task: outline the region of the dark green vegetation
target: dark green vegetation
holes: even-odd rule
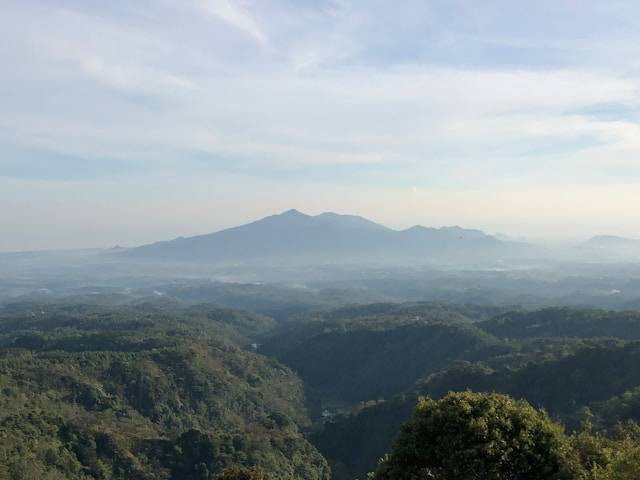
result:
[[[397,305],[389,304],[373,304],[368,306],[343,308],[322,314],[312,321],[284,326],[262,345],[261,352],[275,357],[293,369],[303,380],[315,399],[333,403],[356,402],[389,397],[412,386],[415,381],[458,360],[481,360],[509,352],[511,348],[475,326],[465,314],[469,311],[480,313],[480,309],[460,307],[447,307],[436,304]]]
[[[391,456],[376,472],[376,479],[405,478],[472,479],[470,471],[483,472],[478,479],[555,478],[594,480],[636,480],[639,455],[637,427],[620,423],[640,419],[640,313],[567,308],[532,310],[508,307],[427,303],[380,303],[328,308],[340,300],[341,293],[295,297],[290,290],[244,284],[240,289],[204,283],[201,290],[166,284],[160,293],[151,290],[119,306],[106,306],[110,293],[104,290],[94,304],[67,302],[12,303],[0,307],[0,479],[210,479],[243,480],[310,479],[363,480],[387,451]],[[509,450],[493,452],[472,442],[475,429],[487,427],[496,436],[496,444]],[[194,302],[212,297],[225,299],[225,303],[252,304],[264,315]],[[452,470],[460,445],[471,465],[470,470]],[[464,393],[451,397],[449,391],[507,393],[511,398]],[[398,469],[410,463],[422,470],[411,473]],[[516,432],[501,427],[515,422],[524,426]],[[419,448],[402,449],[418,438]],[[442,411],[441,423],[433,422],[437,411]],[[426,458],[439,459],[437,464],[423,464]],[[467,418],[455,409],[470,408]],[[433,444],[445,449],[435,456]],[[505,417],[486,417],[495,410]]]
[[[499,395],[478,395],[467,392],[448,395],[438,402],[425,398],[420,399],[413,419],[403,426],[389,456],[377,469],[374,480],[397,480],[417,478],[472,480],[479,478],[490,480],[514,479],[525,480],[537,480],[543,478],[548,480],[571,479],[576,477],[571,464],[571,454],[561,428],[550,421],[546,415],[537,411],[524,402],[517,402],[508,397]]]
[[[640,323],[640,315],[634,312],[613,312],[577,309],[549,309],[530,312],[498,313],[491,319],[470,313],[464,314],[460,307],[439,307],[437,319],[433,324],[426,315],[418,321],[410,314],[403,320],[386,311],[349,321],[361,328],[363,322],[370,322],[368,329],[379,332],[379,325],[385,323],[387,336],[376,345],[383,356],[394,346],[398,333],[408,323],[426,330],[445,325],[449,332],[429,344],[416,332],[403,338],[404,345],[396,351],[401,363],[397,367],[398,376],[402,379],[404,362],[413,357],[415,366],[434,352],[447,352],[447,358],[423,363],[423,375],[380,402],[377,395],[349,410],[345,408],[314,435],[314,442],[331,463],[337,479],[362,478],[391,447],[392,441],[401,424],[408,419],[420,395],[441,398],[450,391],[500,392],[526,399],[536,407],[544,407],[553,419],[563,422],[570,430],[577,429],[586,421],[597,431],[610,431],[619,421],[632,420],[640,421],[640,343],[633,340]],[[307,335],[305,348],[294,349],[298,356],[278,355],[304,378],[307,370],[301,367],[308,358],[309,369],[318,368],[319,358],[314,349],[315,343],[325,346],[327,333],[320,330],[312,323],[308,330],[317,330],[316,335]],[[365,367],[378,364],[365,360],[344,362],[340,373],[352,370],[363,376],[376,376]],[[330,407],[337,392],[313,391]],[[484,348],[476,349],[456,349],[469,337]],[[352,356],[348,339],[334,344]],[[392,381],[383,375],[374,388],[380,388]],[[346,387],[341,398],[345,402],[352,390]],[[328,357],[338,353],[325,347]],[[465,337],[460,337],[460,325],[464,326]],[[446,365],[429,368],[439,361]],[[536,328],[538,335],[530,334]]]
[[[254,467],[250,468],[245,467],[233,466],[225,469],[219,478],[219,480],[269,480],[269,475],[258,467]]]
[[[590,310],[566,308],[548,308],[542,310],[527,312],[509,312],[481,323],[480,327],[489,333],[502,338],[509,338],[520,339],[542,337],[546,338],[569,337],[589,338],[594,337],[612,337],[624,339],[640,339],[640,312],[632,311],[613,312],[601,310]]]
[[[249,336],[269,326],[269,320],[255,315],[203,306],[181,312],[162,312],[151,306],[123,309],[76,306],[55,306],[15,305],[4,309],[0,323],[0,466],[0,474],[12,479],[213,479],[226,467],[238,464],[255,465],[284,479],[327,479],[329,474],[325,459],[302,437],[301,429],[308,426],[301,383],[286,367],[240,348]]]
[[[420,399],[412,419],[402,427],[390,453],[379,465],[370,480],[415,480],[419,479],[454,480],[577,480],[631,480],[640,476],[640,430],[637,424],[621,425],[607,437],[584,432],[567,437],[561,425],[551,421],[545,412],[536,410],[524,401],[516,401],[507,396],[496,394],[476,394],[469,392],[449,393],[438,402],[425,397]]]

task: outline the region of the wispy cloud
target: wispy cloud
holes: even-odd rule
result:
[[[200,4],[204,11],[217,18],[227,23],[237,29],[244,32],[254,38],[257,42],[263,46],[267,46],[269,42],[267,38],[251,15],[247,6],[232,3],[232,0],[199,0]]]

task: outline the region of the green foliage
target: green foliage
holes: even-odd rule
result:
[[[416,396],[409,397],[397,397],[391,400],[376,402],[363,408],[356,414],[340,416],[325,424],[323,429],[315,433],[311,440],[320,451],[330,462],[334,480],[351,480],[355,478],[362,478],[382,455],[390,449],[400,427],[412,414],[416,401]]]
[[[618,422],[628,419],[640,420],[640,373],[637,368],[640,357],[640,343],[598,338],[528,338],[524,332],[521,340],[502,340],[493,352],[497,354],[479,362],[460,361],[460,358],[440,357],[430,363],[435,370],[399,396],[383,402],[378,402],[352,414],[337,416],[312,437],[314,442],[329,461],[338,480],[349,480],[355,477],[362,477],[391,446],[391,441],[403,422],[408,419],[419,394],[440,398],[451,391],[501,392],[517,398],[524,398],[532,404],[547,409],[554,419],[561,420],[572,429],[577,429],[585,418],[586,408],[591,422],[596,429],[609,429]],[[592,318],[603,329],[607,324],[598,318],[614,318],[616,312],[605,315],[599,311],[574,309],[555,309],[528,313],[527,318],[536,318],[536,322],[543,324],[544,312],[557,313],[566,311],[569,318]],[[413,353],[416,363],[429,355]],[[454,342],[454,337],[439,339],[440,343]],[[521,328],[528,329],[532,322],[525,322]],[[521,318],[522,313],[514,313],[513,317]],[[352,363],[344,363],[350,371]],[[394,358],[404,358],[402,352]],[[561,324],[563,319],[554,317]],[[376,381],[386,382],[385,377]],[[621,316],[634,317],[630,313]]]
[[[529,363],[516,370],[503,365],[490,368],[480,365],[459,365],[429,378],[421,387],[424,392],[434,397],[439,397],[450,391],[459,391],[468,388],[477,391],[506,393],[517,398],[525,398],[533,405],[545,407],[555,416],[569,420],[571,416],[578,408],[592,403],[605,401],[640,385],[640,371],[637,367],[640,362],[640,342],[602,341],[579,349],[571,354],[537,363]]]
[[[322,401],[356,402],[389,397],[412,386],[415,381],[433,372],[449,366],[458,359],[479,360],[509,352],[513,349],[474,326],[470,320],[453,309],[447,309],[438,305],[396,306],[392,308],[389,304],[376,304],[362,307],[350,307],[324,313],[320,319],[284,328],[265,342],[260,352],[273,356],[294,370],[303,380],[309,389]]]
[[[597,337],[613,337],[623,339],[640,339],[640,312],[634,311],[608,311],[592,309],[579,309],[564,307],[566,308],[549,308],[528,312],[510,312],[479,323],[479,327],[496,336],[503,338],[515,338],[519,339],[537,337],[578,337],[582,338]]]
[[[0,402],[0,468],[11,480],[46,479],[87,480],[91,479],[212,480],[230,465],[258,466],[282,479],[326,480],[330,474],[325,460],[303,437],[300,429],[308,427],[301,382],[284,366],[238,347],[234,342],[245,337],[241,332],[223,335],[220,323],[244,330],[251,316],[207,308],[212,319],[190,309],[176,317],[144,307],[123,309],[67,305],[48,308],[34,317],[32,309],[10,311],[0,321]]]
[[[602,434],[585,431],[574,435],[570,439],[572,447],[578,456],[583,473],[580,479],[591,480],[635,480],[640,478],[640,426],[633,422],[615,425],[610,435],[606,436]]]
[[[374,478],[510,479],[563,478],[581,480],[624,480],[640,478],[640,437],[634,424],[620,424],[630,419],[640,420],[640,342],[634,342],[638,313],[564,309],[506,313],[500,308],[429,304],[378,304],[351,306],[309,315],[298,322],[276,325],[269,317],[207,305],[181,306],[174,302],[148,302],[122,307],[64,304],[13,304],[0,309],[0,480],[44,479],[235,480],[328,480],[328,464],[302,433],[312,428],[311,440],[331,463],[334,480],[361,478],[385,452],[392,450]],[[265,343],[259,352],[271,355],[299,373],[316,407],[329,407],[335,415],[313,427],[307,415],[302,383],[288,367],[251,351],[250,343]],[[581,431],[566,438],[559,426],[528,405],[491,392],[501,392],[545,408],[553,418]],[[294,306],[285,316],[289,321],[312,307]],[[412,422],[399,429],[410,416],[421,394],[438,400],[422,399]],[[485,394],[447,393],[471,389]],[[416,461],[414,471],[400,470]],[[399,443],[391,444],[400,429]]]
[[[250,468],[234,466],[235,467],[230,467],[224,470],[222,474],[218,478],[218,480],[269,480],[269,476],[265,472],[260,469],[256,467]]]
[[[413,419],[403,427],[388,457],[382,462],[373,476],[372,480],[414,480],[431,478],[438,480],[508,480],[573,479],[571,456],[572,452],[560,426],[551,422],[545,413],[537,411],[525,402],[517,401],[503,395],[463,392],[450,394],[439,401],[424,398],[420,399]]]
[[[618,423],[627,420],[633,420],[640,423],[640,387],[636,387],[626,391],[620,395],[615,396],[603,401],[590,404],[589,409],[593,417],[592,422],[596,423],[596,426],[600,428],[610,428]]]
[[[36,350],[74,350],[78,351],[115,349],[120,351],[151,348],[158,345],[149,342],[169,341],[164,337],[185,334],[223,338],[241,345],[248,345],[255,338],[274,328],[275,322],[269,318],[249,312],[232,310],[209,304],[203,304],[185,307],[173,304],[143,303],[132,306],[105,306],[67,303],[57,304],[44,304],[26,302],[4,305],[0,311],[0,346],[13,346]],[[65,336],[58,338],[57,334],[64,332]],[[108,341],[114,342],[110,348]]]

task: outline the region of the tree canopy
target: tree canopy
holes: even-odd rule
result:
[[[404,425],[390,453],[372,476],[372,480],[417,480],[421,479],[448,480],[510,480],[569,479],[574,478],[572,473],[571,448],[560,426],[552,422],[544,412],[536,410],[524,401],[517,401],[507,396],[496,394],[480,394],[468,392],[449,393],[439,401],[424,397],[420,399],[412,420]]]

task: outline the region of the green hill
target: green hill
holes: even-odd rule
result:
[[[269,338],[259,352],[273,356],[296,372],[314,396],[325,402],[355,402],[389,397],[411,387],[416,380],[450,365],[457,360],[480,360],[509,352],[511,348],[478,328],[467,318],[454,309],[430,305],[391,307],[385,303],[341,309],[323,314],[317,319],[288,326]]]
[[[235,464],[256,465],[284,479],[329,479],[329,471],[325,460],[300,432],[308,426],[301,382],[283,365],[239,348],[232,339],[242,338],[253,317],[258,323],[264,320],[237,312],[207,310],[212,318],[190,310],[177,317],[141,309],[111,309],[68,305],[40,308],[12,306],[0,319],[0,459],[10,479],[213,479],[224,467]]]
[[[520,339],[538,337],[550,338],[565,337],[587,338],[592,337],[612,337],[624,339],[640,339],[640,312],[634,311],[610,311],[591,309],[549,308],[527,312],[510,312],[479,323],[479,327],[491,334],[501,338]]]
[[[560,420],[572,428],[577,428],[582,421],[589,420],[595,428],[610,429],[619,421],[640,420],[640,372],[637,367],[640,361],[640,342],[622,340],[633,336],[633,328],[627,329],[621,325],[633,326],[639,317],[636,312],[612,312],[565,308],[503,314],[472,325],[499,337],[493,355],[477,361],[468,361],[462,356],[429,373],[402,394],[384,401],[372,402],[350,414],[338,415],[313,436],[314,443],[331,463],[336,479],[362,478],[389,449],[401,424],[408,419],[419,395],[441,398],[451,391],[498,392],[525,399],[534,406],[545,408],[553,418]],[[458,337],[450,336],[452,343]]]

